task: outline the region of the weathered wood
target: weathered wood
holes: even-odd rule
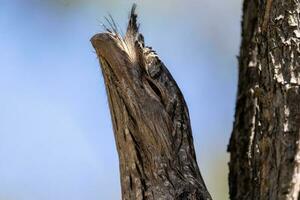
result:
[[[229,179],[231,200],[295,200],[299,199],[300,175],[300,91],[299,87],[300,83],[300,36],[299,23],[300,5],[299,0],[245,0],[242,28],[242,42],[239,61],[239,83],[234,126],[228,150],[230,154],[230,174]]]
[[[111,29],[107,29],[106,33],[97,34],[90,39],[100,61],[109,102],[120,166],[122,196],[123,200],[207,200],[211,199],[201,176],[196,160],[190,123],[188,109],[183,96],[172,76],[153,50],[149,47],[145,46],[143,37],[138,30],[138,25],[136,21],[135,6],[133,6],[131,13],[126,35],[122,38],[112,20],[108,20],[111,25]]]

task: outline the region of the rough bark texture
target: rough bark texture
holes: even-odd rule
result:
[[[229,179],[231,200],[249,199],[254,200],[266,199],[275,200],[297,200],[299,196],[300,176],[300,145],[299,141],[300,131],[300,51],[299,47],[300,41],[299,19],[300,5],[299,0],[245,0],[243,9],[242,38],[239,61],[239,80],[235,119],[233,131],[228,149],[230,153],[230,174]]]
[[[106,33],[97,34],[91,40],[100,61],[109,102],[115,137],[119,157],[121,177],[122,200],[206,200],[211,198],[202,179],[196,160],[188,111],[184,98],[172,76],[153,50],[149,47],[145,46],[143,37],[138,31],[138,26],[136,21],[135,6],[133,6],[126,34],[124,38],[119,34],[113,20],[108,20],[111,26]]]

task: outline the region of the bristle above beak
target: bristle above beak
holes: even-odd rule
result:
[[[136,4],[132,4],[134,5],[132,6],[130,16],[128,25],[126,35],[127,38],[130,34],[132,36],[137,34],[138,33],[139,25],[137,22],[136,6],[137,8]]]

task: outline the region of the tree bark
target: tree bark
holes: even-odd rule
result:
[[[243,8],[242,39],[239,61],[239,80],[234,127],[228,148],[230,155],[230,171],[229,180],[231,200],[260,200],[264,199],[279,200],[299,200],[300,174],[300,91],[299,87],[300,83],[300,35],[299,24],[300,4],[299,0],[245,0]]]
[[[135,6],[133,6],[125,38],[120,35],[112,19],[107,20],[111,26],[106,33],[96,34],[91,40],[100,61],[105,83],[110,109],[117,149],[118,150],[121,178],[122,200],[209,200],[211,199],[202,178],[196,160],[188,111],[184,98],[172,76],[152,48],[145,46],[143,37],[138,30],[138,25],[136,21]]]

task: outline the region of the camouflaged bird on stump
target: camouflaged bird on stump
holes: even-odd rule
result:
[[[202,179],[196,160],[188,110],[184,98],[172,76],[151,47],[145,46],[143,36],[139,33],[136,13],[133,5],[131,12],[126,35],[122,37],[114,24],[113,20],[110,20],[111,28],[105,30],[108,32],[97,34],[90,39],[100,61],[101,67],[105,82],[117,148],[119,156],[122,194],[122,200],[210,200],[211,198]]]

